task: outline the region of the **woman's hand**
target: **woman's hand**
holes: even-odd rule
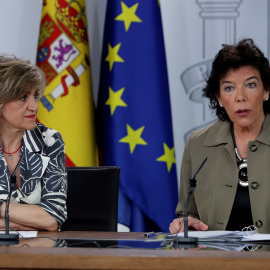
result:
[[[200,231],[204,231],[208,229],[208,225],[207,225],[200,220],[192,217],[188,217],[188,229],[190,229]],[[174,219],[173,221],[170,225],[169,229],[171,234],[175,234],[179,232],[178,231],[180,227],[183,222],[183,218],[176,218],[178,219]],[[184,223],[180,231],[180,232],[184,232]]]

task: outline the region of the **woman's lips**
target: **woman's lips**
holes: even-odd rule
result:
[[[250,112],[250,110],[246,109],[240,109],[235,112],[238,116],[247,116]]]
[[[26,118],[35,119],[36,115],[34,113],[33,115],[29,115],[25,116]]]

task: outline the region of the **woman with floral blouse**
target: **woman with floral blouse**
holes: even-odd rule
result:
[[[67,216],[66,206],[67,188],[67,175],[65,161],[65,156],[64,143],[60,133],[56,131],[36,122],[39,99],[44,91],[46,80],[42,71],[37,67],[24,60],[19,59],[11,55],[0,55],[0,230],[5,230],[5,215],[6,201],[10,188],[10,176],[14,171],[21,157],[21,160],[16,174],[16,182],[14,191],[12,193],[9,210],[10,228],[17,230],[45,230],[54,231],[61,228],[62,223],[66,220]]]

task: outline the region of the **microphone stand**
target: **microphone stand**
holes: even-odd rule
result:
[[[195,178],[198,173],[201,169],[205,163],[207,159],[207,157],[206,156],[195,173],[190,179],[189,182],[188,193],[187,198],[185,202],[183,212],[184,232],[184,237],[179,237],[177,236],[180,230],[180,228],[176,235],[176,236],[173,241],[173,244],[180,245],[182,244],[185,247],[197,247],[198,238],[196,237],[188,237],[188,220],[187,211],[189,203],[191,196],[194,191],[196,187],[196,180]]]
[[[13,172],[10,177],[10,188],[6,202],[5,215],[5,234],[0,234],[0,243],[6,245],[18,244],[19,242],[19,234],[10,234],[9,231],[9,207],[12,193],[15,187],[16,181],[16,175],[15,175],[19,167],[21,161],[24,155],[22,155],[15,168]]]

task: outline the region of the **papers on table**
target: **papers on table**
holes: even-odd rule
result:
[[[11,231],[8,233],[13,234],[19,234],[19,238],[30,238],[37,237],[37,235],[38,231]],[[4,231],[0,231],[0,234],[4,234],[6,232]]]
[[[253,242],[258,241],[270,241],[270,234],[263,234],[258,233],[248,236],[243,236],[241,240],[242,241],[255,241]]]
[[[196,237],[198,238],[198,242],[239,242],[237,241],[246,242],[270,241],[270,234],[264,234],[258,233],[255,231],[189,231],[188,234],[189,237]],[[184,233],[179,233],[176,237],[184,237]],[[174,238],[175,236],[176,235],[167,235],[167,238]]]

